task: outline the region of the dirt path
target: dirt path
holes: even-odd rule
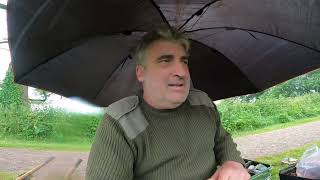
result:
[[[307,123],[302,125],[273,131],[261,134],[255,135],[251,135],[235,139],[235,141],[238,145],[238,148],[241,152],[243,157],[250,159],[254,159],[258,157],[276,154],[292,149],[294,149],[308,143],[315,141],[320,141],[320,120],[315,122]]]
[[[53,151],[40,151],[23,149],[7,148],[0,148],[0,172],[13,172],[19,174],[28,171],[33,168],[44,162],[48,159],[54,155],[55,159],[41,169],[41,171],[46,173],[35,173],[36,179],[48,179],[47,176],[64,176],[72,166],[76,163],[78,159],[82,159],[84,161],[80,165],[76,170],[74,174],[76,178],[73,179],[80,179],[78,180],[84,179],[86,164],[88,156],[88,152],[75,152]],[[53,178],[56,179],[63,179],[61,178]]]
[[[46,177],[57,177],[64,176],[68,171],[76,162],[80,157],[83,161],[75,172],[73,179],[82,180],[84,177],[88,154],[88,152],[73,152],[51,151],[39,151],[22,149],[8,148],[0,148],[0,172],[16,172],[21,173],[29,170],[48,159],[49,157],[53,156],[56,158],[46,166],[41,169],[41,173],[36,174],[36,179],[50,179]],[[238,144],[238,148],[241,152],[243,157],[251,159],[255,159],[256,157],[276,154],[287,150],[296,148],[310,142],[320,140],[320,121],[317,121],[294,127],[278,130],[257,135],[251,135],[235,139]],[[54,179],[63,179],[61,178],[51,178]]]

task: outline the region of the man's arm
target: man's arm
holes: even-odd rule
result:
[[[240,157],[240,153],[236,148],[237,145],[233,142],[231,135],[227,132],[226,132],[221,123],[219,114],[217,109],[215,105],[214,107],[214,116],[216,123],[216,127],[217,129],[215,137],[215,144],[214,151],[218,162],[221,166],[214,174],[213,176],[208,179],[211,180],[218,180],[222,179],[222,180],[226,179],[233,180],[246,180],[250,179],[250,175],[244,167],[244,160]]]
[[[134,156],[132,151],[126,139],[124,134],[119,125],[109,116],[107,114],[100,124],[97,130],[95,140],[92,146],[88,161],[86,172],[86,180],[96,180],[100,179],[111,180],[117,179],[118,180],[128,180],[133,179],[133,172]]]
[[[213,109],[214,113],[214,119],[216,124],[216,128],[217,128],[214,141],[215,141],[214,151],[217,160],[220,165],[227,161],[233,161],[238,162],[244,165],[244,160],[241,158],[240,153],[236,148],[237,146],[234,142],[231,136],[228,132],[226,132],[221,123],[219,114],[217,109],[215,105]]]

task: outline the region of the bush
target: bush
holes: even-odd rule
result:
[[[11,68],[9,68],[6,74],[5,78],[2,83],[0,89],[0,105],[5,106],[9,106],[13,105],[18,106],[23,105],[23,100],[22,95],[23,97],[23,91],[19,86],[18,84],[14,83],[14,78],[13,73]]]
[[[30,108],[15,105],[7,106],[2,105],[0,108],[0,135],[5,136],[15,137],[19,139],[32,140],[47,140],[57,142],[76,142],[91,141],[95,135],[96,129],[99,123],[102,118],[102,114],[89,115],[85,114],[69,113],[48,107],[43,108],[40,110],[31,111]]]
[[[8,135],[17,137],[25,139],[43,139],[49,136],[53,133],[52,115],[52,111],[48,110],[44,110],[35,112],[30,111],[30,109],[26,107],[19,105],[2,106],[0,108],[1,109],[0,114],[0,133],[3,135]]]
[[[288,97],[259,99],[255,102],[243,102],[236,100],[226,100],[222,102],[218,105],[218,109],[220,113],[223,125],[229,132],[254,129],[263,127],[274,124],[283,123],[300,119],[305,118],[319,116],[320,114],[320,93],[315,93],[297,97]]]
[[[95,135],[96,130],[102,118],[102,114],[86,114],[74,113],[70,112],[58,111],[56,114],[55,119],[54,130],[55,128],[55,133],[51,138],[52,141],[63,142],[75,142],[92,141]]]

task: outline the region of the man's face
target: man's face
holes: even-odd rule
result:
[[[144,92],[143,97],[147,103],[155,108],[160,109],[169,109],[176,108],[185,101],[188,95],[190,87],[190,75],[188,65],[188,56],[184,49],[180,44],[174,42],[168,41],[164,41],[161,40],[153,42],[146,50],[145,55],[145,60],[144,67],[139,64],[136,68],[136,74],[139,81],[142,82]]]

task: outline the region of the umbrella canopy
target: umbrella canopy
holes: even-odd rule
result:
[[[31,1],[9,0],[7,10],[9,44],[11,51],[13,68],[16,82],[22,84],[50,91],[67,97],[77,96],[101,106],[106,106],[119,99],[135,93],[141,88],[135,77],[135,63],[131,58],[131,53],[137,42],[144,33],[160,27],[175,27],[188,34],[191,39],[190,60],[190,70],[193,87],[207,92],[212,99],[216,100],[261,91],[274,85],[320,67],[320,1],[314,0],[219,0],[212,1],[204,0],[178,0],[174,1],[164,0],[141,0],[137,1],[123,0],[110,0],[106,1],[90,0],[35,0]]]

